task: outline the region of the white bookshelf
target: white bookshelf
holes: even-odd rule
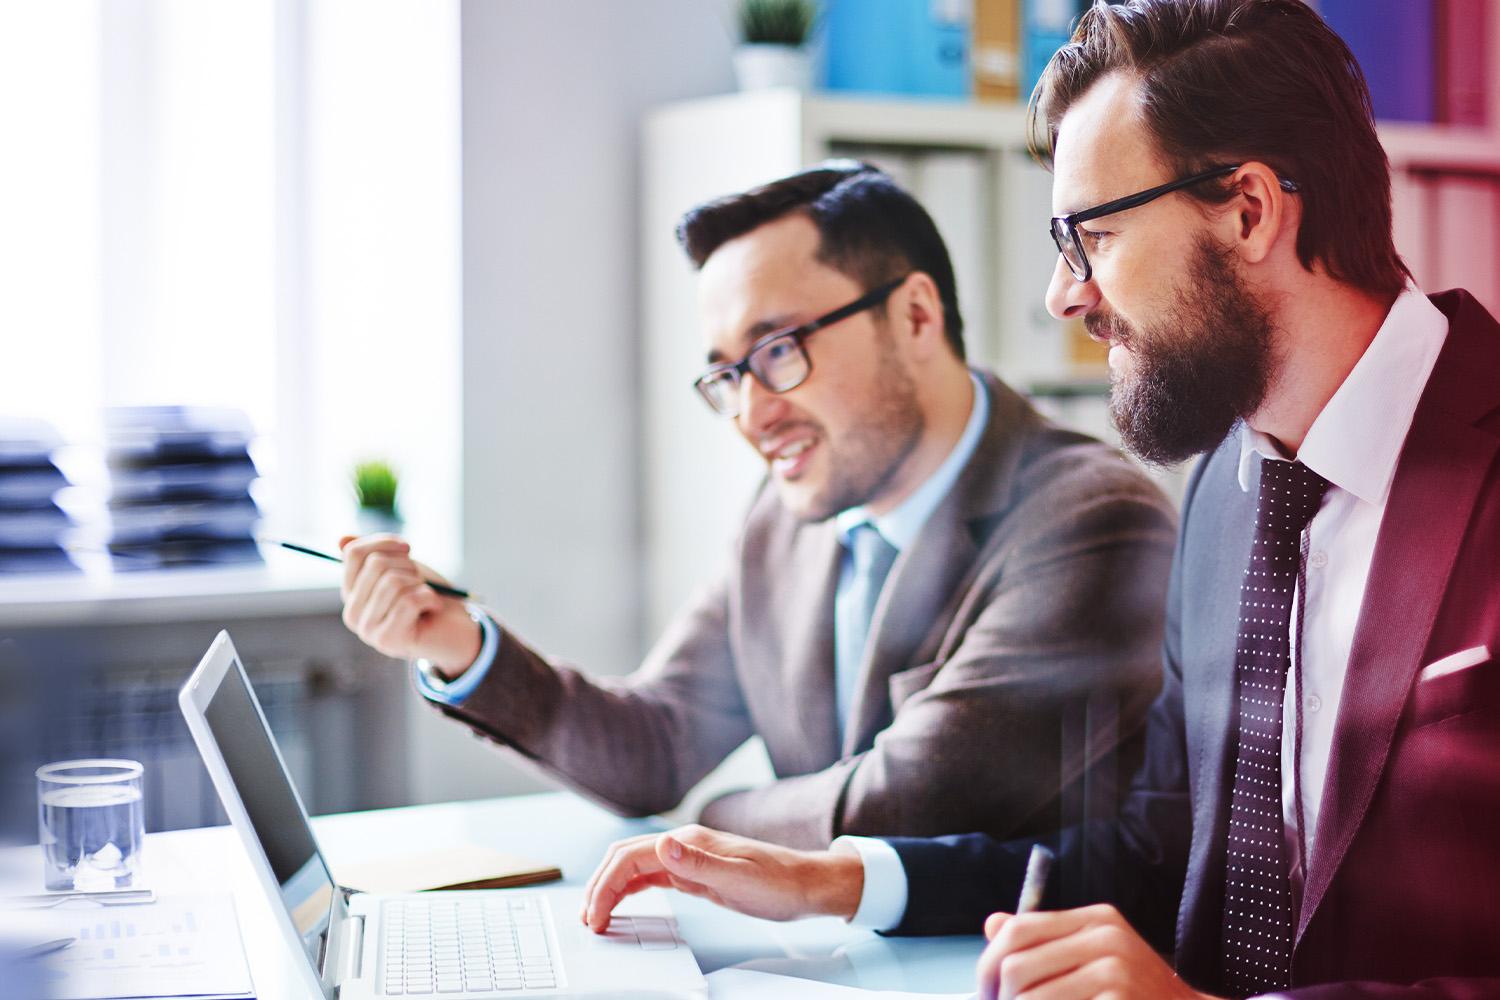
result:
[[[713,417],[689,387],[704,362],[705,346],[696,325],[693,271],[674,240],[675,225],[685,211],[702,201],[773,179],[833,155],[856,152],[874,160],[966,153],[978,172],[977,200],[973,206],[944,204],[944,191],[913,191],[930,209],[954,251],[971,361],[994,368],[1016,387],[1099,385],[1103,372],[1075,367],[1068,358],[1067,339],[1042,303],[1056,257],[1046,229],[1050,208],[1050,178],[1026,153],[1026,109],[1016,105],[808,96],[786,90],[730,95],[667,105],[647,116],[642,132],[642,242],[643,520],[648,634],[654,634],[686,597],[722,563],[762,467],[728,422]],[[1448,174],[1500,178],[1500,132],[1393,124],[1380,127],[1393,166],[1398,248],[1412,260],[1419,280],[1430,287],[1446,287],[1434,225],[1446,207],[1434,195],[1435,181]],[[1099,397],[1060,394],[1050,408],[1093,434],[1109,434]],[[1499,214],[1487,223],[1488,234],[1500,233]],[[1486,266],[1482,243],[1473,271]]]

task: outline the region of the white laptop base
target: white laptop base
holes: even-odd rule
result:
[[[464,998],[523,997],[704,997],[707,986],[689,949],[682,943],[664,894],[654,889],[628,900],[605,935],[594,935],[577,920],[581,888],[474,890],[393,895],[348,893],[334,885],[275,741],[227,633],[221,631],[178,696],[181,709],[226,811],[249,856],[307,1000],[364,1000],[383,996]]]

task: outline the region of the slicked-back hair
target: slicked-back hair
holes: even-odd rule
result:
[[[1298,184],[1303,206],[1295,250],[1305,269],[1318,262],[1331,277],[1373,294],[1397,295],[1410,274],[1393,245],[1389,162],[1377,136],[1366,81],[1350,49],[1314,10],[1298,0],[1129,0],[1116,4],[1096,0],[1078,21],[1070,42],[1053,57],[1030,99],[1029,122],[1033,154],[1050,169],[1060,121],[1071,106],[1100,78],[1119,71],[1139,80],[1139,113],[1164,160],[1179,177],[1219,165],[1259,160]],[[1232,178],[1190,186],[1187,194],[1209,204],[1223,204],[1237,193]]]
[[[919,203],[877,167],[852,160],[833,160],[750,190],[710,201],[687,212],[678,225],[676,237],[697,269],[722,245],[776,220],[798,212],[811,220],[820,234],[816,260],[856,280],[867,290],[916,270],[926,273],[934,282],[942,303],[947,343],[957,358],[964,359],[963,323],[958,303],[954,273],[947,249],[932,219]]]

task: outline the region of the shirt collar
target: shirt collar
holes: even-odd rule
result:
[[[864,505],[850,508],[836,515],[834,521],[840,541],[847,546],[852,531],[861,524],[870,522],[892,547],[900,552],[913,542],[928,518],[946,495],[975,450],[988,419],[989,409],[988,391],[982,381],[970,371],[975,392],[970,414],[962,434],[943,464],[925,481],[892,511],[880,516],[871,516]]]
[[[1312,424],[1296,458],[1331,484],[1370,504],[1383,504],[1388,494],[1399,455],[1430,373],[1449,331],[1447,318],[1410,282],[1397,297],[1374,339]],[[1239,480],[1242,490],[1249,491],[1252,465],[1257,456],[1287,458],[1270,437],[1242,423]]]

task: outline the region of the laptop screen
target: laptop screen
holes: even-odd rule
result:
[[[319,970],[325,950],[335,886],[319,852],[288,775],[283,770],[257,700],[236,657],[203,713],[281,890],[282,899],[314,970]]]

